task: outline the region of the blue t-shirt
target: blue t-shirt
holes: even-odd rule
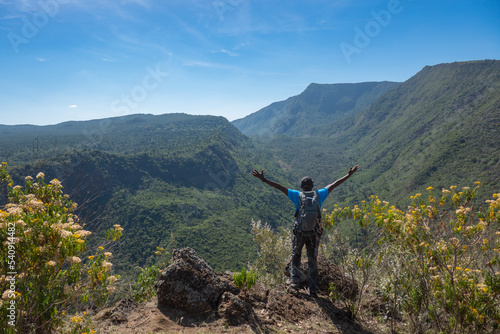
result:
[[[298,210],[299,202],[299,197],[300,191],[295,190],[291,189],[288,189],[288,197],[295,205],[296,210]],[[328,190],[327,188],[323,188],[318,190],[317,191],[319,199],[319,203],[320,207],[329,194]]]

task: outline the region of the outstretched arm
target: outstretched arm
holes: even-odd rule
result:
[[[332,190],[341,184],[345,181],[353,174],[358,170],[359,166],[360,165],[356,165],[354,168],[351,166],[349,171],[348,174],[341,178],[326,186],[327,189],[330,194]]]
[[[252,175],[258,178],[267,184],[281,191],[286,195],[288,196],[288,189],[285,187],[276,182],[269,180],[264,177],[264,173],[262,169],[260,173],[255,169],[251,171],[251,173]]]

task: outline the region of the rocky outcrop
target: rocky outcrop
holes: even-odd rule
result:
[[[94,316],[96,332],[132,334],[141,333],[215,333],[228,332],[227,326],[235,326],[229,331],[246,334],[281,332],[288,333],[336,333],[371,334],[350,318],[350,312],[338,308],[339,304],[334,302],[329,296],[328,286],[330,282],[339,282],[334,285],[352,296],[357,290],[357,285],[327,260],[319,258],[319,269],[322,280],[322,288],[317,298],[311,297],[305,289],[294,289],[285,283],[270,289],[258,282],[250,289],[235,287],[232,273],[217,274],[192,248],[174,250],[172,263],[163,270],[156,284],[157,297],[145,303],[139,304],[127,298],[100,312]],[[367,307],[379,316],[381,311],[385,311],[384,305],[378,300],[371,300]],[[307,277],[307,262],[304,262],[304,277]]]
[[[173,261],[161,274],[156,286],[159,308],[172,308],[179,309],[190,315],[197,316],[205,314],[215,314],[222,318],[227,325],[236,326],[247,324],[253,327],[259,327],[260,323],[254,310],[266,313],[275,314],[291,321],[298,321],[309,318],[313,313],[310,303],[314,301],[304,292],[292,291],[285,285],[278,286],[271,290],[268,289],[258,282],[252,289],[238,289],[234,284],[231,274],[224,274],[218,275],[192,248],[184,248],[173,251]],[[342,274],[337,266],[323,258],[318,258],[318,264],[321,280],[321,291],[329,294],[329,286],[333,283],[338,291],[342,293],[346,298],[354,298],[359,291],[355,281]],[[304,283],[307,287],[307,261],[302,263],[304,274]],[[324,302],[328,302],[328,298]]]

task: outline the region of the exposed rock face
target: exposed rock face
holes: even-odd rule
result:
[[[159,307],[173,307],[181,309],[191,314],[201,314],[211,312],[216,310],[221,296],[229,288],[219,278],[213,269],[191,248],[174,249],[172,262],[161,274],[159,280],[155,286],[157,293]]]

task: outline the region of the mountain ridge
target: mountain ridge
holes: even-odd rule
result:
[[[365,108],[377,98],[400,83],[386,81],[380,82],[371,82],[336,84],[322,84],[312,83],[300,94],[289,98],[283,101],[275,102],[243,118],[232,122],[244,135],[253,135],[266,136],[284,134],[292,136],[311,136],[319,128],[325,124],[329,125],[345,116],[353,114]],[[316,126],[313,124],[321,124]]]

